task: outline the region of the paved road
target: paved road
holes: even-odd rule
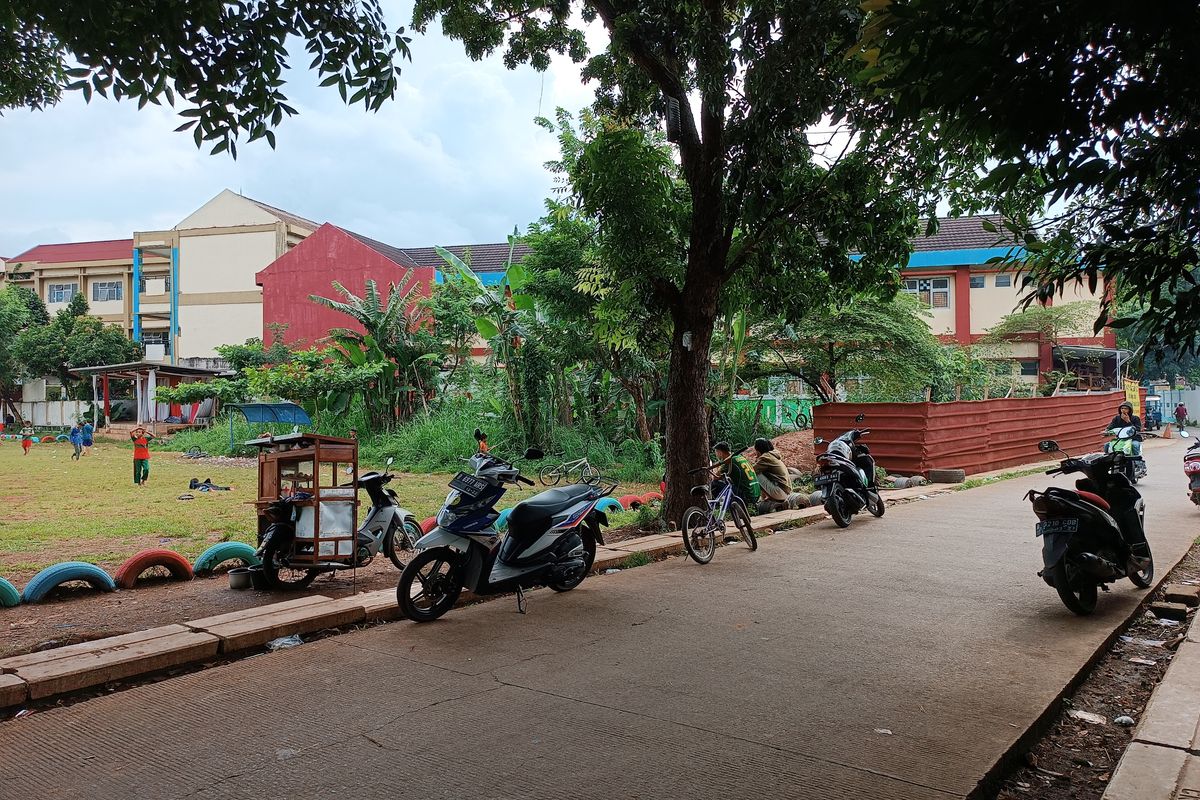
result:
[[[1095,617],[1074,618],[1035,574],[1041,562],[1024,491],[1047,481],[1035,476],[891,508],[883,520],[859,519],[845,532],[827,522],[765,540],[754,555],[738,545],[722,550],[706,568],[678,559],[588,581],[570,595],[535,592],[523,617],[508,599],[453,612],[438,624],[389,624],[153,684],[0,725],[0,798],[606,798],[850,798],[935,800],[967,796],[1132,609],[1142,595],[1126,583],[1104,597]],[[1162,571],[1177,562],[1195,536],[1199,512],[1184,497],[1179,444],[1149,451],[1151,477],[1145,485],[1152,542]]]

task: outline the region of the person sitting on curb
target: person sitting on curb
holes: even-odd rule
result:
[[[756,456],[755,470],[758,484],[761,488],[762,498],[758,506],[759,513],[767,513],[776,510],[780,505],[787,507],[792,494],[789,469],[774,451],[774,446],[769,439],[759,438],[754,441]]]
[[[732,455],[730,445],[725,442],[718,442],[713,448],[718,461],[714,469],[714,494],[720,491],[718,483],[727,477],[732,486],[734,495],[740,499],[751,514],[755,512],[760,495],[760,490],[755,471],[747,459],[742,454]]]

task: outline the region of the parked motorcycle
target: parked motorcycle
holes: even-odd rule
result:
[[[1149,588],[1154,576],[1153,558],[1144,531],[1144,502],[1128,477],[1126,463],[1129,457],[1121,452],[1097,453],[1075,458],[1061,450],[1054,440],[1044,440],[1039,443],[1040,452],[1060,452],[1066,457],[1058,467],[1047,471],[1047,475],[1083,473],[1084,477],[1077,480],[1075,490],[1053,486],[1043,491],[1032,490],[1025,495],[1040,521],[1036,525],[1036,536],[1042,538],[1044,568],[1037,574],[1049,585],[1055,588],[1065,606],[1075,614],[1088,615],[1095,609],[1099,588],[1108,591],[1108,584],[1127,577],[1139,588]]]
[[[1131,483],[1136,484],[1139,479],[1147,475],[1147,470],[1144,458],[1134,453],[1134,443],[1139,432],[1132,425],[1121,428],[1113,428],[1105,431],[1105,435],[1112,437],[1112,440],[1105,445],[1104,453],[1122,453],[1125,457],[1121,463],[1124,470]]]
[[[507,536],[500,536],[493,526],[499,515],[495,506],[510,485],[535,483],[521,474],[516,461],[509,461],[491,452],[479,452],[468,460],[471,472],[461,471],[451,481],[445,504],[437,516],[437,527],[416,543],[418,553],[404,570],[397,588],[398,603],[405,617],[421,622],[433,621],[451,609],[464,588],[480,595],[517,592],[519,610],[524,612],[524,589],[545,585],[557,592],[571,591],[585,579],[594,564],[597,544],[603,544],[601,525],[608,525],[606,514],[596,510],[596,504],[616,488],[617,483],[600,480],[600,485],[576,484],[547,490],[517,504],[509,514]],[[541,459],[544,453],[533,447],[524,453],[524,459]]]
[[[870,434],[869,430],[854,428],[829,442],[825,453],[817,456],[819,470],[815,480],[816,488],[821,491],[824,499],[824,507],[838,526],[844,528],[849,525],[854,515],[865,508],[876,517],[882,517],[885,512],[885,505],[880,495],[876,480],[875,463],[868,446],[859,442],[860,437]],[[866,417],[860,413],[854,421],[861,423]],[[814,443],[823,444],[824,440],[817,438]]]
[[[1184,472],[1189,480],[1189,496],[1194,504],[1200,505],[1200,441],[1196,441],[1188,448],[1184,455]],[[1180,431],[1181,437],[1188,438],[1189,434],[1185,431]]]
[[[368,565],[381,550],[398,569],[403,570],[406,566],[399,554],[412,551],[422,534],[419,524],[412,513],[399,506],[395,491],[385,486],[395,478],[391,473],[371,471],[358,477],[359,488],[365,489],[372,503],[357,531],[355,560],[346,566],[362,568]],[[305,588],[323,569],[310,569],[301,564],[292,567],[290,562],[299,514],[294,502],[307,499],[312,496],[302,492],[278,499],[269,505],[267,512],[270,523],[260,536],[257,554],[262,562],[267,583],[274,588]],[[385,467],[390,467],[394,461],[389,457]]]

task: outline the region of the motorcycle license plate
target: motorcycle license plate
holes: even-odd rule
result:
[[[1079,526],[1079,519],[1065,518],[1041,521],[1036,524],[1036,536],[1042,536],[1046,534],[1067,533],[1077,533]]]
[[[815,480],[815,486],[819,487],[832,484],[837,482],[837,476],[830,474],[823,474],[817,476]]]
[[[470,499],[476,498],[486,489],[488,485],[486,481],[473,475],[463,472],[458,472],[449,484],[450,488],[457,490],[464,496]]]

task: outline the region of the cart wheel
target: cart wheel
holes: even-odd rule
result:
[[[284,564],[280,558],[280,547],[279,543],[271,542],[264,551],[262,566],[265,579],[269,587],[273,589],[302,589],[310,585],[318,574],[320,570],[295,567]]]

